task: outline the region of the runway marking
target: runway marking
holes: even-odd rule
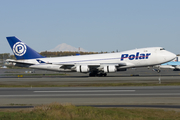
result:
[[[97,90],[93,91],[33,91],[35,92],[39,93],[37,92],[42,93],[48,92],[46,93],[50,92],[52,93],[53,92],[59,92],[63,93],[72,92],[135,92],[135,90]]]

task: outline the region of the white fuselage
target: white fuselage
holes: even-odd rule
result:
[[[122,52],[114,53],[98,54],[86,55],[70,56],[62,57],[42,58],[38,59],[40,60],[46,63],[47,64],[41,64],[37,63],[36,59],[32,59],[33,62],[34,60],[34,64],[40,64],[38,65],[34,65],[30,66],[31,68],[44,69],[48,70],[65,71],[71,71],[71,69],[64,69],[60,68],[61,66],[66,65],[98,65],[102,66],[103,65],[118,64],[120,65],[119,68],[141,67],[146,66],[151,66],[161,64],[170,61],[175,58],[175,54],[165,50],[161,50],[161,48],[159,47],[155,47],[151,48],[144,48],[131,50]]]

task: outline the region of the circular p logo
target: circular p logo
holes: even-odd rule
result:
[[[26,49],[27,49],[25,44],[21,42],[16,42],[18,43],[14,44],[13,49],[14,54],[18,56],[21,56],[25,54],[26,53]]]

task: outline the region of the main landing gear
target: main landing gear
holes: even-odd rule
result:
[[[102,76],[106,77],[107,75],[107,73],[103,73],[91,72],[90,74],[89,72],[89,77],[93,77],[97,76],[102,77]]]

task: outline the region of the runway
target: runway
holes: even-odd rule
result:
[[[124,76],[116,77],[118,76],[106,77],[88,77],[80,76],[72,77],[67,76],[59,77],[44,77],[38,78],[34,77],[30,78],[8,78],[10,77],[4,78],[0,78],[0,85],[6,85],[23,86],[23,85],[27,87],[27,86],[32,87],[40,85],[49,86],[57,86],[57,85],[61,86],[65,85],[63,86],[87,86],[95,84],[109,84],[113,83],[115,84],[122,83],[120,84],[127,83],[131,83],[136,84],[141,83],[148,84],[152,83],[153,84],[159,84],[159,78],[161,81],[161,83],[167,83],[165,84],[172,83],[180,83],[180,76],[174,76],[168,75],[170,76],[165,75],[167,76]]]
[[[112,83],[150,83],[159,84],[159,77],[162,83],[173,83],[180,82],[180,71],[162,70],[160,74],[148,69],[141,68],[136,70],[132,69],[125,72],[114,73],[110,73],[107,77],[90,77],[86,74],[76,73],[70,73],[66,76],[33,76],[18,78],[17,75],[24,73],[24,70],[4,69],[0,71],[0,85],[22,85],[30,86],[23,88],[0,88],[0,106],[15,105],[24,105],[31,106],[44,104],[48,104],[53,102],[66,103],[70,103],[76,105],[89,105],[107,107],[129,106],[133,107],[139,106],[141,107],[146,106],[167,107],[171,106],[174,108],[180,106],[180,86],[150,86],[114,87],[49,87],[51,88],[43,87],[34,87],[34,85],[78,85],[85,84]],[[13,74],[9,72],[15,72],[13,77],[4,76],[8,74]],[[36,73],[43,73],[43,71],[36,71]],[[49,72],[45,74],[52,74]],[[20,73],[16,73],[17,70]]]
[[[150,87],[76,87],[48,88],[0,88],[0,100],[1,98],[0,104],[2,105],[15,104],[25,104],[29,105],[31,104],[35,105],[42,104],[46,104],[54,102],[65,103],[71,103],[75,105],[126,105],[130,104],[130,105],[147,104],[151,105],[158,104],[163,104],[180,105],[180,86],[154,86]]]

